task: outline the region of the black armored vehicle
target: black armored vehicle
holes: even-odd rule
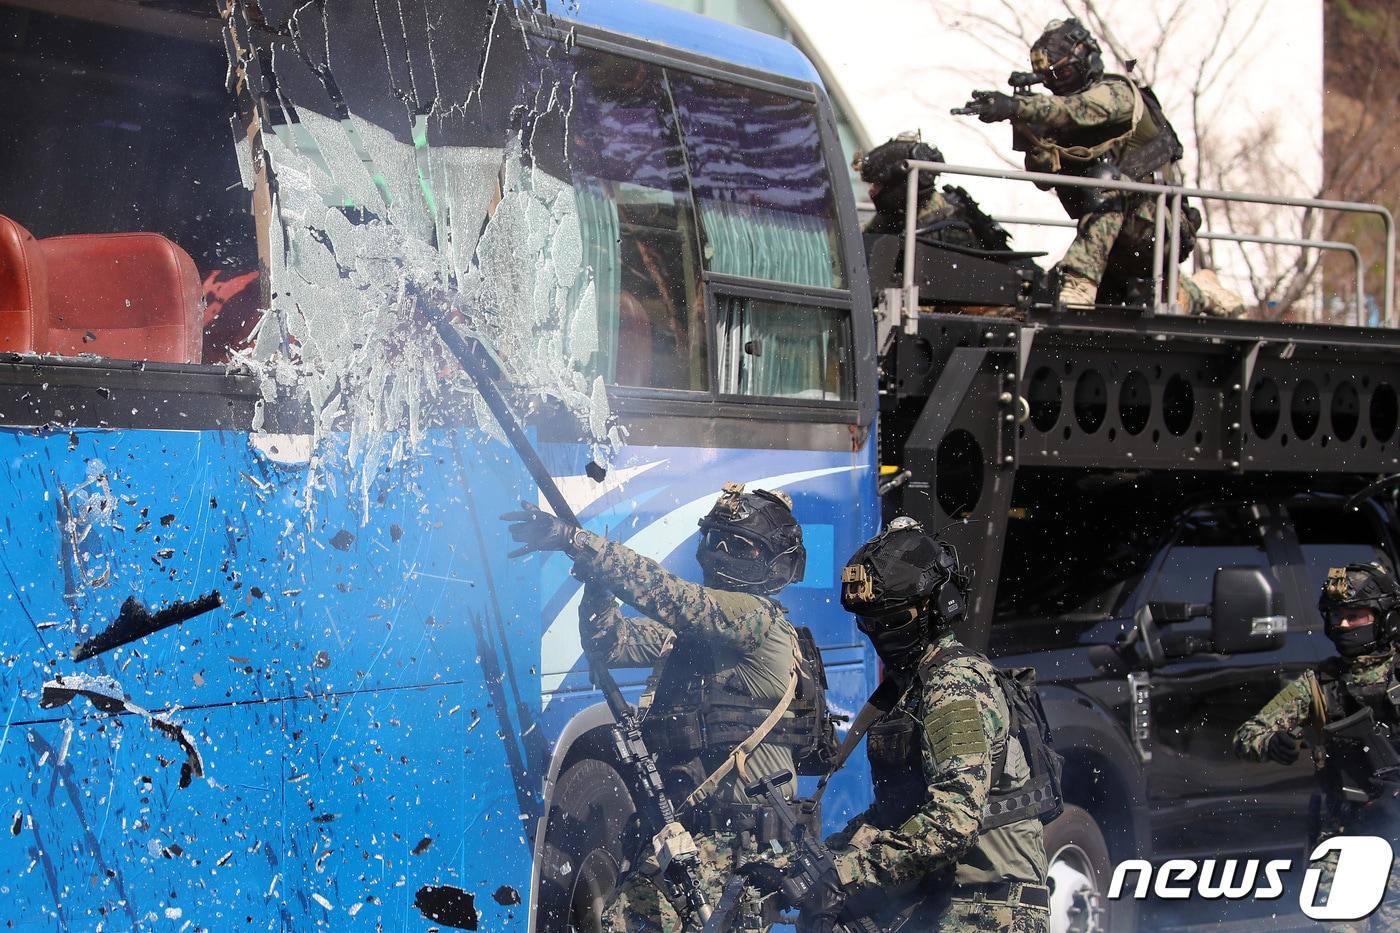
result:
[[[1034,666],[1065,769],[1066,813],[1048,832],[1057,923],[1070,930],[1158,928],[1187,923],[1174,905],[1106,899],[1112,867],[1127,859],[1284,857],[1302,865],[1315,784],[1308,755],[1292,766],[1239,761],[1231,753],[1231,734],[1286,682],[1335,652],[1323,633],[1316,597],[1327,568],[1361,560],[1397,566],[1396,488],[1383,479],[1400,471],[1400,333],[1388,329],[1162,315],[1149,305],[1064,314],[1053,306],[1054,289],[1013,257],[969,256],[928,241],[917,245],[913,281],[905,290],[888,237],[868,240],[874,292],[884,292],[880,452],[886,517],[910,515],[942,531],[976,572],[963,639],[987,650],[999,666]],[[1215,901],[1212,921],[1231,915]],[[968,315],[963,305],[999,305]]]

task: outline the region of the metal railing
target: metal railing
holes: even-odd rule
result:
[[[1365,325],[1365,308],[1364,263],[1359,249],[1353,244],[1340,241],[1309,239],[1295,239],[1260,235],[1225,233],[1201,230],[1196,233],[1196,238],[1205,240],[1285,246],[1347,253],[1351,257],[1354,273],[1354,308],[1357,326]],[[1053,227],[1077,229],[1078,224],[1073,220],[1029,217],[1011,215],[1000,215],[992,218],[1002,225]]]
[[[903,267],[904,307],[917,308],[917,288],[914,277],[918,203],[918,176],[923,171],[1029,182],[1056,187],[1096,188],[1153,195],[1156,202],[1152,266],[1154,313],[1166,311],[1175,304],[1178,287],[1179,262],[1164,260],[1178,254],[1183,200],[1188,197],[1206,200],[1238,202],[1378,215],[1384,224],[1386,243],[1381,324],[1394,327],[1396,227],[1392,213],[1382,205],[1357,202],[1238,193],[1123,180],[1095,179],[1016,170],[1001,170],[923,161],[908,161]],[[1361,255],[1354,245],[1334,241],[1295,239],[1241,234],[1207,234],[1207,238],[1274,245],[1348,250],[1357,264],[1357,296],[1358,318],[1365,312]],[[1168,208],[1172,219],[1170,232],[1165,231]],[[1166,292],[1163,296],[1163,272],[1166,276]],[[1060,222],[1067,226],[1077,226],[1069,222]]]

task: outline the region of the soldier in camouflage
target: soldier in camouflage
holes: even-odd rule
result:
[[[1400,727],[1400,683],[1396,675],[1397,643],[1400,639],[1400,588],[1391,572],[1378,564],[1354,564],[1330,570],[1318,604],[1325,620],[1325,632],[1340,654],[1285,686],[1260,712],[1243,724],[1234,735],[1234,753],[1248,759],[1290,765],[1298,760],[1301,739],[1306,735],[1315,743],[1314,759],[1323,788],[1323,802],[1314,842],[1339,834],[1379,835],[1400,844],[1400,823],[1396,822],[1400,774],[1378,772],[1367,760],[1364,743],[1331,737],[1322,729],[1369,708],[1376,722],[1392,728]],[[1392,872],[1386,896],[1378,910],[1366,920],[1337,929],[1372,930],[1400,930],[1400,872]],[[1330,889],[1337,856],[1334,852],[1324,864],[1318,900]]]
[[[799,905],[805,930],[820,931],[864,917],[882,929],[932,931],[1003,930],[1041,933],[1049,928],[1043,827],[1035,816],[993,826],[987,815],[991,796],[1014,791],[1028,783],[1031,772],[1020,742],[1009,734],[1010,711],[989,660],[960,646],[951,625],[962,616],[967,581],[951,548],[910,519],[900,518],[855,553],[843,572],[842,601],[877,650],[897,700],[866,736],[876,801],[828,841],[834,860],[833,876],[816,885]]]
[[[748,491],[731,482],[702,521],[697,556],[704,575],[704,586],[684,580],[626,546],[569,526],[534,508],[506,514],[512,536],[534,550],[561,550],[574,560],[574,574],[586,582],[579,623],[585,650],[605,656],[612,667],[655,666],[654,688],[642,727],[649,749],[658,756],[668,795],[699,848],[700,872],[709,906],[716,907],[733,866],[755,856],[772,821],[763,819],[763,807],[744,793],[745,779],[783,771],[796,774],[791,734],[767,720],[791,701],[798,650],[796,632],[775,596],[783,587],[804,577],[805,550],[789,497],[784,492]],[[660,868],[647,840],[633,840],[621,886],[601,917],[603,930],[677,933],[686,927],[685,907],[670,903],[659,881]],[[745,889],[737,915],[747,918],[745,929],[767,929],[756,890]],[[618,608],[619,599],[642,614],[625,616]],[[783,789],[790,799],[796,788],[791,781]]]
[[[1080,176],[1180,184],[1180,146],[1153,93],[1124,75],[1104,74],[1100,46],[1077,19],[1051,22],[1031,50],[1032,67],[1052,94],[1006,94],[995,91],[976,91],[962,112],[973,112],[984,122],[1012,121],[1019,148],[1025,148],[1027,170]],[[1062,275],[1061,305],[1068,308],[1093,307],[1105,277],[1119,281],[1150,279],[1155,229],[1155,199],[1148,196],[1095,189],[1060,187],[1055,189],[1070,216],[1078,221],[1078,235],[1059,265]],[[1179,280],[1184,312],[1232,317],[1242,312],[1242,300],[1221,285],[1213,272],[1205,270]],[[1180,263],[1189,255],[1200,219],[1193,207],[1185,209],[1182,218]]]
[[[908,173],[902,165],[908,160],[944,162],[943,154],[936,148],[922,141],[919,132],[903,133],[856,157],[851,165],[869,187],[869,195],[877,211],[863,229],[864,233],[902,236],[905,232]],[[918,180],[918,212],[916,226],[922,236],[959,246],[1000,251],[1009,250],[1009,234],[982,211],[968,193],[960,187],[949,185],[938,188],[936,172],[920,172]]]

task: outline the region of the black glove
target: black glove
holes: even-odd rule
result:
[[[1299,759],[1299,740],[1288,732],[1280,731],[1272,734],[1269,739],[1265,749],[1266,758],[1284,765],[1291,765]]]
[[[502,514],[501,520],[512,523],[508,529],[512,539],[524,545],[511,552],[508,557],[515,558],[534,551],[545,551],[566,550],[575,529],[563,521],[522,500],[522,511],[514,511]]]
[[[751,861],[739,867],[736,871],[745,878],[748,885],[764,896],[776,893],[782,890],[785,878],[784,872],[770,863],[762,861]]]
[[[827,933],[836,929],[846,901],[848,897],[835,878],[828,878],[808,889],[801,901],[795,904],[800,910],[798,929],[806,933]],[[785,887],[785,894],[789,893]]]
[[[970,102],[966,105],[969,110],[975,111],[980,121],[986,123],[994,123],[1011,119],[1016,113],[1016,102],[1012,96],[996,91],[974,91]]]
[[[799,909],[801,918],[798,929],[805,933],[821,933],[835,928],[847,898],[834,869],[821,874],[806,873],[795,866],[785,875],[782,885],[781,896],[789,905]]]

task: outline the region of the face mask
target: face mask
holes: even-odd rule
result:
[[[885,666],[895,673],[907,673],[917,665],[929,643],[929,635],[927,621],[921,612],[912,609],[890,616],[856,618],[858,627],[867,635]]]
[[[1345,658],[1355,658],[1369,654],[1376,645],[1375,625],[1374,623],[1347,629],[1328,627],[1327,634],[1337,648],[1339,654]]]

